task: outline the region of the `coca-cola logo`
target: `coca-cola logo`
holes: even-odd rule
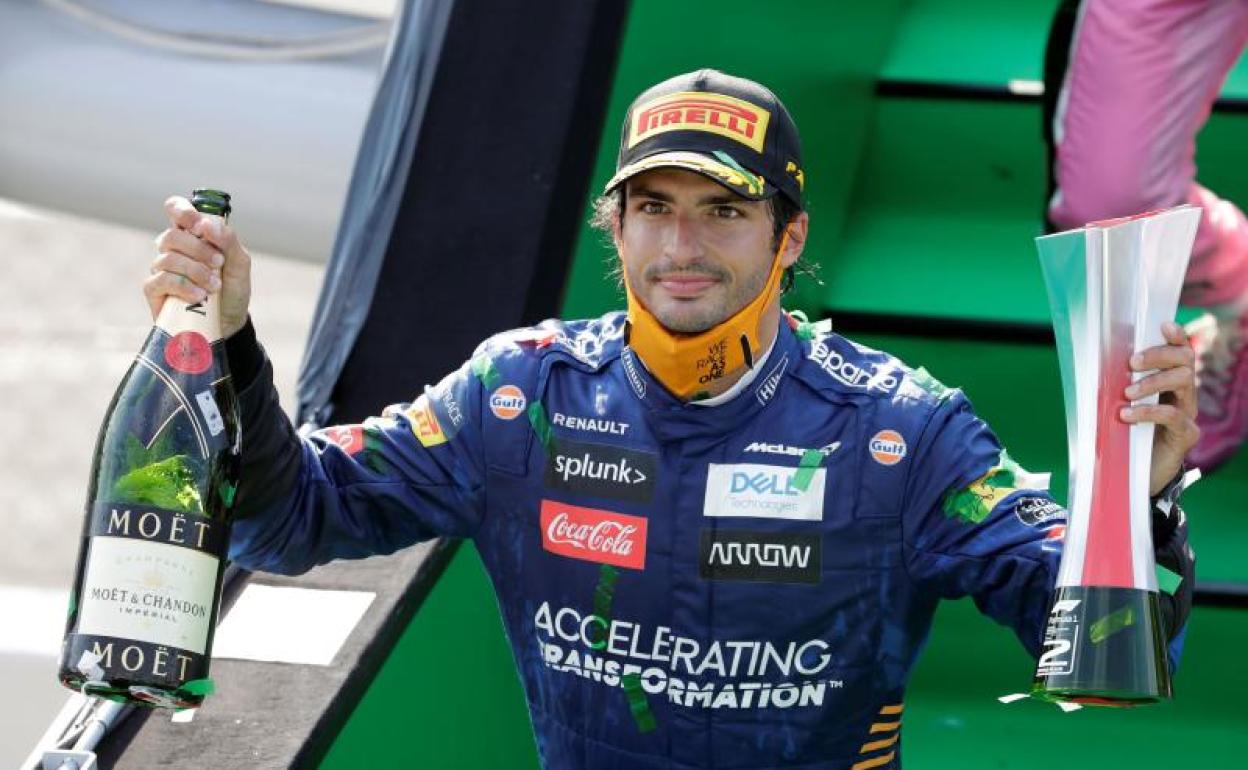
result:
[[[644,569],[647,526],[646,518],[615,512],[569,505],[549,500],[542,500],[540,515],[544,549],[549,552],[571,558],[637,569]]]

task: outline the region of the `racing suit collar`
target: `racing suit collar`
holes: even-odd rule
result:
[[[677,439],[695,436],[722,436],[734,427],[750,419],[772,402],[783,382],[785,374],[795,368],[801,354],[799,341],[782,314],[774,343],[765,363],[759,366],[759,373],[747,389],[725,403],[709,406],[683,401],[672,394],[649,372],[632,349],[625,345],[620,354],[620,365],[629,390],[645,405],[647,421],[660,439]]]

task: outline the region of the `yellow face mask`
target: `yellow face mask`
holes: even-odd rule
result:
[[[625,282],[629,326],[628,344],[644,363],[653,376],[678,398],[688,400],[698,393],[709,390],[718,381],[736,372],[743,367],[752,367],[755,359],[760,353],[761,326],[763,314],[779,295],[783,269],[780,258],[788,244],[789,234],[786,230],[776,254],[766,283],[757,297],[730,318],[703,332],[691,334],[673,332],[664,327],[641,303],[634,294],[625,272]]]

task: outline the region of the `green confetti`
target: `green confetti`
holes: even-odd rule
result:
[[[374,473],[380,475],[388,475],[393,472],[393,468],[385,458],[384,453],[383,435],[380,429],[366,425],[364,429],[364,445],[360,455],[361,462]]]
[[[615,584],[618,579],[618,569],[612,565],[603,564],[600,570],[599,582],[594,591],[594,614],[602,619],[606,625],[610,625],[610,613],[614,594]],[[605,634],[603,639],[589,643],[591,648],[597,650],[603,649],[606,645]]]
[[[527,413],[530,423],[540,442],[548,454],[553,453],[552,429],[543,406],[540,401],[536,401],[529,406]]]
[[[755,195],[761,195],[764,189],[764,179],[740,166],[729,154],[722,151],[714,151],[714,156],[726,165],[738,172],[746,180],[749,191]]]
[[[154,506],[174,511],[204,515],[202,502],[188,457],[180,454],[132,470],[115,481],[112,498],[115,502]]]
[[[1181,576],[1166,568],[1157,564],[1155,570],[1159,588],[1163,591],[1170,594],[1174,594],[1182,580]]]
[[[595,589],[594,614],[606,620],[610,612],[614,592],[616,576],[614,569],[608,565],[604,565],[599,584]],[[611,573],[606,572],[608,568],[613,569]]]
[[[192,680],[185,683],[179,688],[180,691],[193,696],[207,696],[215,692],[215,685],[212,679],[202,679]]]
[[[1132,606],[1126,606],[1092,623],[1089,629],[1089,637],[1093,644],[1099,644],[1120,631],[1134,624],[1134,612]]]
[[[227,509],[232,508],[237,490],[237,485],[229,483],[222,483],[218,489],[221,500],[224,505]]]
[[[939,400],[945,400],[951,397],[955,393],[955,389],[949,388],[934,377],[923,367],[919,367],[911,372],[911,379],[917,386],[936,397]]]
[[[991,468],[981,477],[965,488],[947,492],[942,501],[942,510],[948,516],[960,519],[967,523],[980,524],[1002,500],[1017,491],[1018,477],[1030,475],[1011,459],[1006,451],[1002,449],[997,464]]]
[[[653,714],[650,709],[647,697],[642,688],[639,674],[628,674],[623,676],[621,680],[628,699],[630,710],[640,732],[644,734],[655,729],[657,724]]]
[[[806,449],[799,462],[798,470],[794,476],[793,483],[795,487],[804,492],[807,490],[813,478],[815,471],[822,463],[824,455],[817,449]]]
[[[69,603],[67,611],[67,617],[72,616],[75,612],[77,608],[77,598],[75,594],[71,593],[69,599]]]
[[[482,383],[487,390],[492,389],[497,382],[500,376],[489,355],[482,354],[473,358],[471,364],[471,369],[473,373]]]

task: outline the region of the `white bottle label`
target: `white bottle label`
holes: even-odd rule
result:
[[[211,392],[206,390],[196,394],[195,398],[211,435],[216,436],[224,430],[224,422],[217,404]]]
[[[228,527],[207,517],[145,506],[95,503],[89,533],[91,538],[78,606],[77,634],[111,637],[174,647],[203,656],[206,651],[220,562],[228,545]]]
[[[206,648],[219,561],[211,555],[183,547],[128,538],[96,537],[91,543],[79,607],[78,633],[137,640],[159,645],[167,645],[203,655]]]

